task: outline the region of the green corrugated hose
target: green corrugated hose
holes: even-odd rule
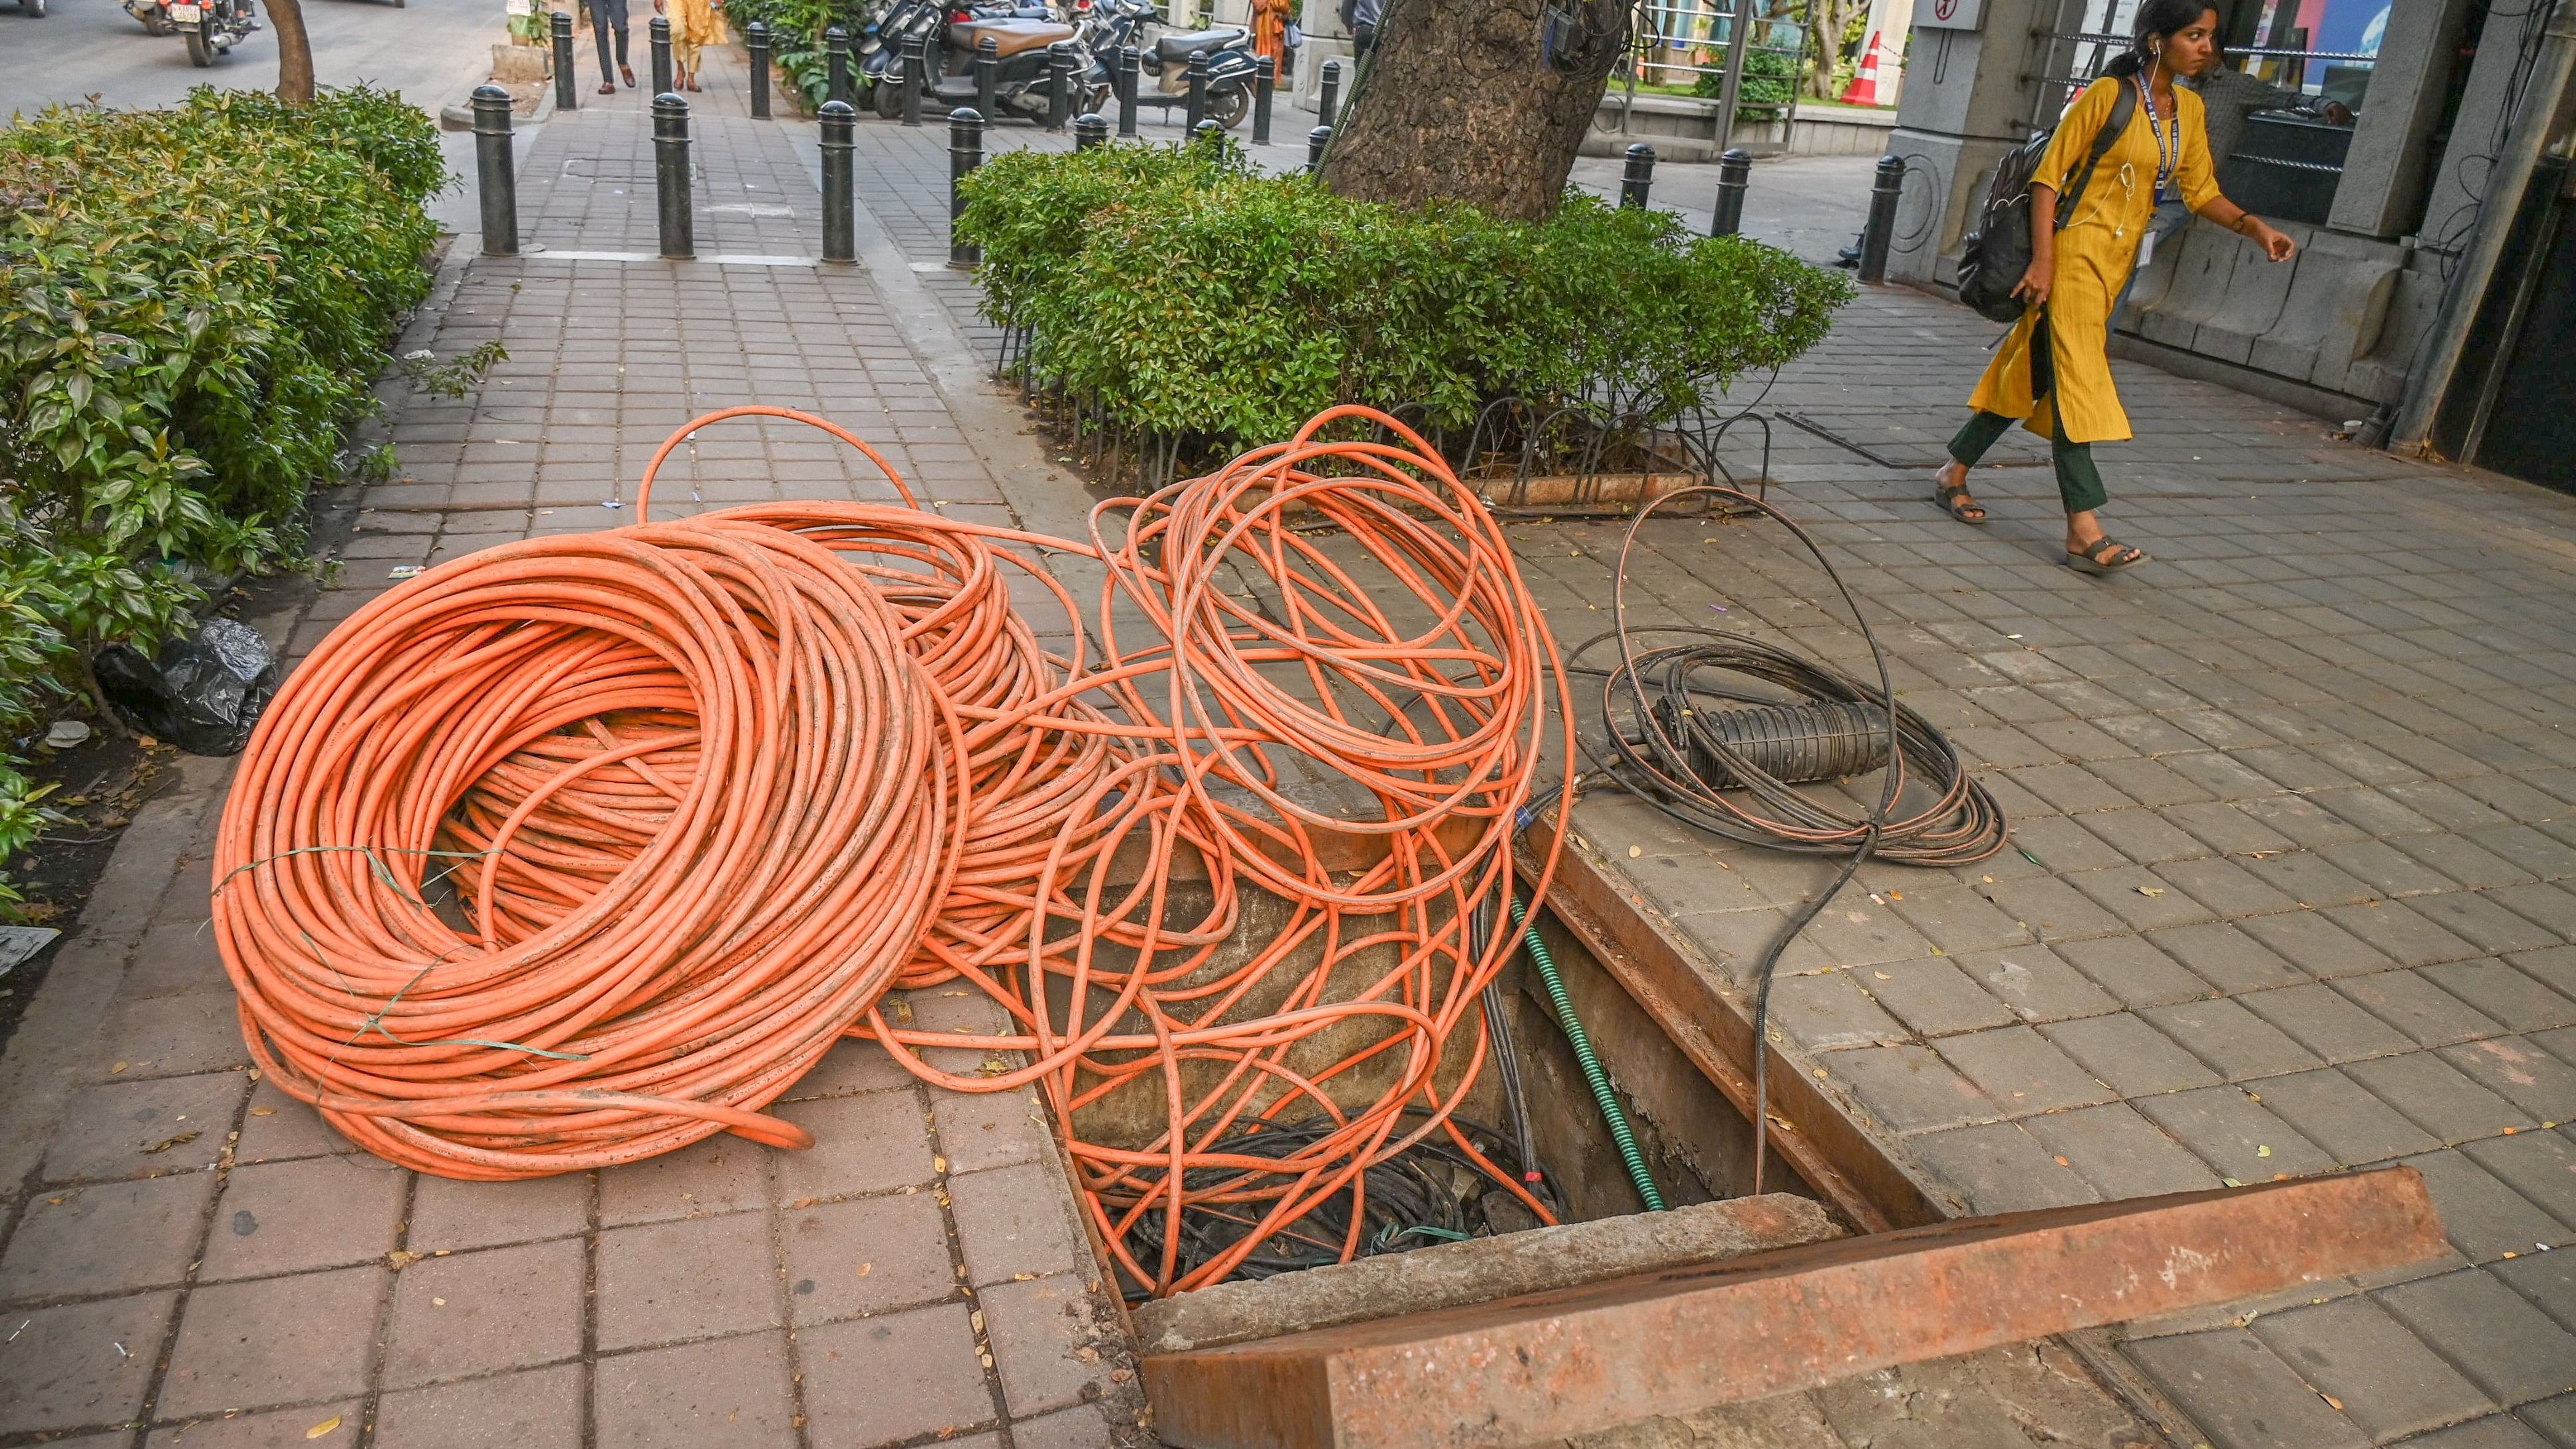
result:
[[[1515,923],[1523,929],[1525,946],[1540,974],[1560,1022],[1623,1161],[1648,1211],[1664,1211],[1667,1206],[1650,1174],[1629,1123],[1566,990],[1558,970],[1535,925],[1530,923],[1522,903],[1514,896],[1509,899]]]

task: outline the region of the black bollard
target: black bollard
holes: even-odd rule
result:
[[[650,20],[649,29],[652,82],[655,95],[672,92],[674,75],[670,34],[670,20],[664,16],[655,16]]]
[[[1628,146],[1625,152],[1625,167],[1621,183],[1620,204],[1623,208],[1645,208],[1648,204],[1656,153],[1650,145],[1639,141]]]
[[[1730,148],[1721,155],[1710,235],[1715,236],[1735,235],[1739,232],[1751,161],[1750,154],[1741,148]]]
[[[688,104],[680,95],[666,92],[656,96],[652,105],[661,256],[683,260],[694,255]]]
[[[1207,91],[1211,64],[1209,53],[1204,49],[1190,54],[1186,67],[1187,89],[1184,128],[1186,134],[1195,135],[1206,114]]]
[[[1307,169],[1310,174],[1319,172],[1332,134],[1332,128],[1328,126],[1318,126],[1309,131]]]
[[[1074,119],[1073,128],[1076,150],[1083,150],[1109,144],[1109,121],[1096,113],[1086,113]]]
[[[1252,143],[1257,146],[1266,146],[1272,142],[1272,113],[1278,63],[1278,57],[1257,57],[1253,111]]]
[[[851,73],[848,32],[840,26],[833,26],[826,29],[823,36],[827,67],[827,101],[837,101],[847,104],[853,103],[854,91]]]
[[[1318,111],[1319,125],[1329,128],[1335,123],[1343,63],[1338,59],[1328,59],[1323,63]]]
[[[557,108],[566,112],[577,107],[577,86],[574,71],[574,22],[571,14],[562,10],[555,10],[551,19],[552,53]]]
[[[980,249],[962,240],[959,231],[965,206],[962,184],[966,177],[982,163],[984,119],[975,109],[962,107],[950,112],[951,191],[950,196],[951,243],[949,265],[954,268],[971,269],[980,261]]]
[[[901,56],[902,74],[901,124],[916,129],[923,124],[922,114],[923,94],[928,85],[926,38],[918,35],[905,37]]]
[[[1138,133],[1138,92],[1141,76],[1141,54],[1135,46],[1122,47],[1118,56],[1113,81],[1113,88],[1118,94],[1120,105],[1118,135],[1123,139],[1136,137]]]
[[[1074,48],[1069,42],[1056,42],[1048,47],[1046,61],[1047,98],[1046,129],[1052,133],[1064,130],[1072,116],[1072,56]]]
[[[990,35],[978,40],[972,64],[975,72],[976,94],[975,108],[981,116],[996,116],[996,93],[999,63],[998,40]]]
[[[827,100],[818,111],[822,168],[823,260],[844,262],[855,260],[855,197],[854,164],[856,111],[847,101]]]
[[[770,85],[771,77],[771,37],[767,24],[756,20],[745,25],[745,36],[750,68],[750,116],[755,119],[769,119],[771,115]]]
[[[1886,155],[1878,160],[1865,230],[1862,235],[1859,281],[1876,284],[1885,282],[1887,263],[1906,163],[1898,156]]]
[[[488,256],[513,256],[519,251],[511,132],[513,100],[507,90],[487,83],[471,93],[482,229],[482,252]]]

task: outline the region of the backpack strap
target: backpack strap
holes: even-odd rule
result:
[[[2088,159],[2071,187],[2059,197],[2054,225],[2061,231],[2071,222],[2076,207],[2098,165],[2133,121],[2136,107],[2135,91],[2127,78],[2114,81],[2118,89],[2111,113],[2093,139]]]

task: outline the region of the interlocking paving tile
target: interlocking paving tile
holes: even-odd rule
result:
[[[819,1440],[856,1446],[900,1443],[976,1427],[999,1418],[967,1304],[944,1304],[806,1329],[800,1336],[807,1410]]]
[[[0,1301],[32,1301],[60,1297],[112,1294],[179,1284],[197,1253],[205,1209],[218,1186],[212,1173],[191,1174],[40,1192],[29,1198],[0,1258]]]
[[[647,1449],[694,1449],[708,1445],[760,1449],[797,1444],[793,1390],[783,1334],[764,1332],[602,1357],[594,1370],[593,1403],[598,1442]]]
[[[2244,1329],[2222,1330],[2130,1342],[2124,1348],[2222,1449],[2294,1444],[2322,1449],[2362,1449],[2371,1442],[2368,1436],[2309,1389],[2300,1373]]]
[[[164,1416],[179,1417],[357,1394],[366,1387],[389,1270],[378,1265],[206,1286],[189,1295],[157,1408]]]
[[[2427,1343],[2445,1351],[2457,1368],[2504,1404],[2517,1405],[2576,1389],[2576,1337],[2550,1320],[2491,1274],[2479,1269],[2467,1269],[2385,1289],[2373,1296]]]
[[[586,1265],[582,1243],[572,1238],[426,1258],[407,1267],[397,1279],[384,1375],[386,1384],[404,1386],[573,1358],[582,1350],[582,1303]]]
[[[576,1363],[390,1393],[379,1401],[374,1443],[384,1449],[575,1449],[581,1442],[585,1369]]]
[[[2359,1296],[2260,1317],[2250,1326],[2255,1335],[2320,1392],[2335,1397],[2346,1416],[2378,1442],[2494,1413],[2500,1407],[2367,1297]]]

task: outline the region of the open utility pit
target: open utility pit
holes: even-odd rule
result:
[[[2408,1168],[1950,1223],[1820,1095],[1800,1092],[1797,1065],[1772,1059],[1773,1153],[1753,1196],[1743,1005],[1616,889],[1608,864],[1571,839],[1538,932],[1668,1210],[1647,1213],[1528,950],[1518,951],[1498,981],[1535,1155],[1558,1187],[1561,1222],[1207,1286],[1131,1306],[1159,1438],[1187,1449],[1409,1449],[1428,1444],[1498,1448],[1579,1440],[1589,1449],[1666,1444],[1677,1420],[1754,1433],[1796,1395],[1898,1368],[1929,1391],[2045,1405],[2051,1423],[2085,1424],[2101,1443],[2148,1442],[2144,1418],[2055,1341],[2060,1334],[2259,1296],[2435,1257],[2447,1247],[2421,1176]],[[1489,1062],[1460,1098],[1460,1117],[1495,1126],[1512,1121],[1500,1069]],[[1147,1112],[1124,1124],[1151,1137],[1161,1120]]]
[[[1547,1229],[1511,1187],[1522,1186],[1565,1225],[1631,1220],[1631,1226],[1583,1242],[1694,1242],[1686,1232],[1647,1227],[1648,1202],[1599,1103],[1536,958],[1517,945],[1487,998],[1471,1003],[1443,1048],[1429,1095],[1456,1105],[1455,1118],[1498,1172],[1488,1177],[1440,1131],[1367,1177],[1358,1259],[1333,1271],[1365,1278],[1382,1267],[1396,1282],[1401,1262],[1462,1235],[1477,1244]],[[1742,1199],[1755,1190],[1750,1122],[1676,1044],[1662,1023],[1545,910],[1534,919],[1550,966],[1614,1095],[1659,1205],[1677,1209]],[[1280,1063],[1346,1115],[1364,1113],[1404,1079],[1420,1046],[1379,1016],[1338,1020],[1294,1045]],[[1140,1154],[1157,1151],[1171,1113],[1164,1077],[1148,1072],[1086,1100],[1073,1111],[1074,1136],[1086,1143]],[[1227,1283],[1299,1276],[1335,1263],[1349,1235],[1350,1192],[1344,1190],[1267,1242]],[[1774,1207],[1733,1241],[1732,1254],[1809,1241],[1850,1229],[1775,1151],[1760,1184]],[[1257,888],[1240,893],[1240,929],[1188,979],[1220,982],[1256,947],[1288,930],[1294,907]],[[1706,1259],[1715,1250],[1677,1249],[1645,1256],[1611,1245],[1590,1268],[1566,1259],[1557,1277],[1504,1274],[1486,1298]],[[1323,950],[1310,940],[1242,994],[1229,1016],[1268,1017],[1287,1009]],[[1331,1125],[1309,1099],[1282,1105],[1265,1130],[1236,1129],[1222,1140],[1238,1154],[1289,1151],[1301,1132]],[[1264,1204],[1251,1202],[1232,1220],[1223,1211],[1194,1208],[1180,1262],[1185,1269],[1234,1244]],[[1348,954],[1326,980],[1323,1000],[1350,1000],[1398,963],[1392,947]],[[1182,870],[1166,881],[1167,920],[1196,921],[1211,905],[1209,887]],[[1229,1061],[1183,1062],[1178,1087],[1185,1101],[1228,1092]],[[1162,1212],[1152,1208],[1131,1219],[1126,1247],[1141,1258],[1161,1251]],[[1244,1090],[1242,1124],[1303,1089]],[[1144,1286],[1111,1255],[1110,1274],[1131,1302],[1144,1302]],[[1540,1180],[1521,1177],[1523,1131]],[[1195,1189],[1221,1171],[1193,1166],[1185,1180]],[[1061,978],[1053,982],[1058,1019],[1070,1019]],[[1354,934],[1371,930],[1383,917],[1345,918]],[[1385,1301],[1394,1310],[1427,1305],[1398,1292]],[[1437,1212],[1416,1211],[1425,1195],[1443,1199]],[[1139,1184],[1160,1181],[1159,1169],[1144,1168]]]

